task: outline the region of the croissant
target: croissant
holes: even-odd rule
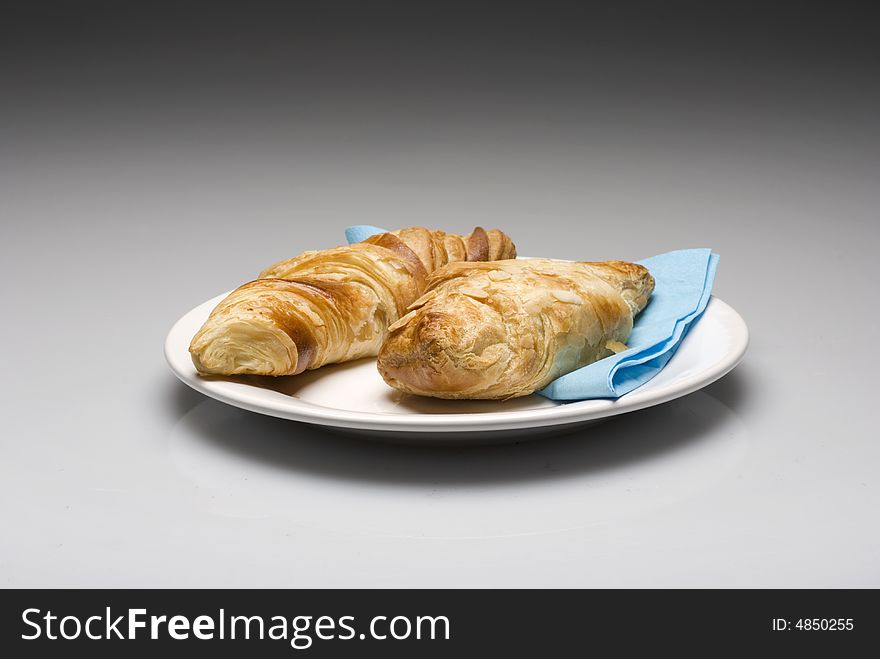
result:
[[[320,366],[376,355],[389,327],[425,289],[429,275],[446,263],[462,260],[472,261],[515,257],[515,246],[502,231],[477,228],[467,237],[417,227],[379,234],[359,243],[320,251],[310,251],[268,267],[258,279],[239,287],[218,304],[191,342],[190,351],[196,370],[209,375],[253,374],[277,376],[297,374]]]
[[[644,266],[618,261],[595,263],[531,259],[478,263],[454,263],[434,273],[423,296],[413,304],[408,313],[389,327],[389,335],[378,355],[378,369],[388,385],[407,393],[451,399],[504,399],[527,395],[545,387],[557,377],[624,349],[636,316],[646,305],[654,287],[654,279]]]

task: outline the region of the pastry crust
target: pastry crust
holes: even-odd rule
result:
[[[515,246],[502,231],[477,229],[468,237],[415,227],[379,234],[356,244],[319,251],[310,251],[268,267],[259,278],[236,289],[217,306],[189,345],[193,362],[199,372],[207,374],[253,374],[279,376],[297,374],[320,366],[376,355],[390,325],[406,312],[407,308],[424,290],[431,272],[448,263],[466,259],[515,258]]]
[[[532,394],[560,376],[626,348],[634,317],[645,307],[654,287],[654,279],[644,266],[618,261],[596,263],[530,259],[477,263],[454,263],[440,269],[429,280],[426,293],[411,306],[409,312],[389,328],[390,333],[378,355],[378,369],[388,385],[407,393],[450,399],[504,399]]]

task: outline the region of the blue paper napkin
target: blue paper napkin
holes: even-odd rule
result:
[[[372,236],[380,233],[384,233],[388,230],[368,225],[357,225],[346,228],[345,231],[346,240],[350,244],[363,241]]]
[[[708,304],[719,257],[707,248],[672,251],[645,259],[637,262],[648,268],[655,279],[655,289],[649,304],[636,318],[633,330],[627,342],[628,349],[560,377],[538,393],[553,400],[568,401],[602,398],[618,398],[655,377],[669,361],[694,323],[699,319]],[[346,228],[346,237],[350,243],[360,241],[385,230],[375,227],[363,225]]]

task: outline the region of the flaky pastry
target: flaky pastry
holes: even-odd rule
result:
[[[515,248],[509,237],[499,230],[486,231],[478,227],[468,237],[415,227],[379,234],[359,243],[320,251],[310,251],[266,268],[257,280],[242,285],[220,302],[191,342],[190,350],[195,367],[203,374],[251,374],[278,376],[297,374],[320,366],[376,355],[389,327],[424,290],[430,275],[441,266],[454,261],[475,261],[516,257]]]
[[[504,399],[533,394],[561,375],[625,349],[635,316],[645,307],[654,288],[654,279],[644,266],[618,261],[595,263],[528,259],[478,263],[453,263],[438,270],[430,279],[425,294],[410,307],[410,311],[390,327],[388,336],[378,355],[378,369],[388,385],[407,393],[450,399]]]

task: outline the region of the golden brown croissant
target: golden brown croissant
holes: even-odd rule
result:
[[[423,291],[430,274],[444,264],[465,259],[472,261],[515,257],[515,248],[508,236],[497,230],[486,231],[478,227],[467,237],[416,227],[380,234],[356,244],[319,251],[310,251],[267,268],[258,279],[233,290],[215,309],[191,342],[190,350],[196,370],[209,374],[254,374],[278,376],[296,374],[325,365],[376,355],[388,329]]]
[[[595,263],[532,259],[477,263],[453,263],[439,270],[429,281],[426,293],[410,307],[410,312],[390,327],[388,336],[378,355],[378,369],[389,386],[408,393],[451,399],[503,399],[531,394],[564,374],[624,349],[633,325],[633,317],[645,307],[654,287],[654,279],[644,266],[618,261]]]

